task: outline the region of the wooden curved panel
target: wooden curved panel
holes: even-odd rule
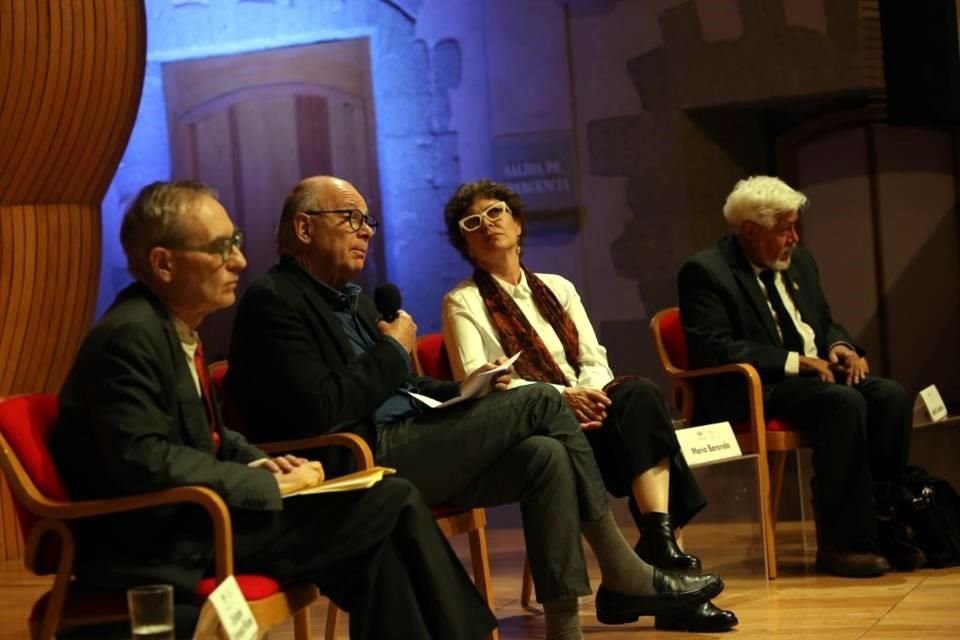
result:
[[[118,165],[133,126],[141,94],[145,61],[146,27],[143,0],[0,0],[0,143],[0,396],[37,391],[57,391],[93,316],[99,275],[101,242],[101,202]]]

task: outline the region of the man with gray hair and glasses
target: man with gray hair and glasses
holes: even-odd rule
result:
[[[679,272],[680,311],[691,367],[708,367],[746,361],[757,369],[763,384],[766,418],[780,418],[796,428],[810,432],[814,441],[814,502],[818,536],[817,569],[849,578],[883,575],[892,565],[903,570],[913,570],[925,560],[920,550],[895,535],[894,488],[907,462],[911,425],[911,404],[904,389],[895,382],[872,375],[865,354],[842,326],[833,321],[813,256],[799,244],[798,222],[807,202],[806,196],[775,177],[757,176],[737,182],[722,211],[731,231],[708,249],[688,259]],[[745,419],[748,409],[745,382],[732,376],[716,376],[697,381],[696,423]]]
[[[191,182],[156,182],[144,188],[127,211],[121,227],[121,239],[135,283],[123,291],[83,343],[59,397],[60,417],[52,433],[51,450],[72,497],[83,500],[115,497],[191,485],[207,486],[223,497],[232,516],[234,560],[238,572],[267,574],[281,582],[311,582],[350,614],[350,638],[392,638],[481,639],[496,624],[417,492],[407,481],[389,477],[368,490],[284,498],[289,493],[319,484],[325,476],[321,463],[290,455],[271,458],[224,425],[215,392],[211,386],[196,331],[206,315],[233,304],[239,275],[247,263],[241,251],[242,237],[210,188]],[[119,588],[157,582],[173,584],[181,615],[176,637],[188,637],[197,611],[192,606],[198,581],[213,571],[210,521],[191,506],[172,506],[93,518],[78,523],[77,578],[91,586]]]

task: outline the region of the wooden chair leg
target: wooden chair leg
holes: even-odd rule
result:
[[[762,540],[767,577],[771,580],[777,578],[776,551],[776,545],[773,526],[772,505],[770,491],[770,474],[765,450],[757,454],[757,478]]]
[[[305,607],[298,611],[294,615],[294,640],[312,640],[310,614],[310,607]]]
[[[785,466],[787,457],[787,452],[783,451],[768,451],[768,455],[770,460],[770,483],[771,505],[771,527],[775,530],[779,512],[779,507],[782,490]]]
[[[469,532],[468,537],[475,585],[490,610],[495,612],[495,601],[493,593],[487,542],[485,534],[485,528],[482,526]],[[488,637],[491,640],[499,640],[499,630],[495,628]]]
[[[208,600],[202,605],[195,631],[194,637],[199,638],[219,638],[219,634],[221,630],[218,616],[211,602]]]
[[[532,575],[531,577],[529,561],[525,554],[522,582],[521,597],[521,605],[526,608],[530,606],[530,602],[533,590]]]
[[[339,611],[338,607],[331,599],[328,604],[324,640],[335,640]]]
[[[70,543],[67,553],[71,554],[70,560],[61,559],[55,579],[49,595],[45,614],[38,629],[31,624],[31,630],[34,640],[53,640],[60,625],[67,594],[69,590],[70,572],[67,567],[72,565],[73,547]]]

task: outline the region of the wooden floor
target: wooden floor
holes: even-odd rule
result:
[[[747,639],[776,638],[830,640],[914,640],[957,640],[960,636],[960,568],[935,570],[925,569],[911,574],[893,573],[877,579],[855,580],[821,576],[813,572],[812,530],[797,523],[782,523],[778,528],[781,576],[769,583],[763,575],[757,527],[733,523],[693,525],[687,528],[685,546],[702,557],[708,570],[721,572],[727,588],[715,603],[738,613],[740,625],[728,634],[699,634],[655,631],[652,618],[645,618],[634,624],[615,627],[601,625],[595,619],[592,596],[581,600],[581,617],[586,636],[604,640],[721,637]],[[525,610],[520,606],[519,599],[523,547],[519,530],[492,529],[489,533],[498,616],[501,626],[501,639],[510,640],[544,637],[543,619],[539,609]],[[47,581],[34,578],[14,563],[0,564],[0,640],[27,640],[25,620],[32,601],[46,588]],[[325,606],[316,606],[313,612],[315,638],[321,638]],[[292,626],[288,624],[271,632],[271,640],[292,640]],[[595,587],[600,580],[595,566],[591,567]],[[462,557],[467,553],[464,544],[455,544]],[[346,624],[341,624],[339,638],[346,638]],[[628,540],[634,536],[625,530]]]

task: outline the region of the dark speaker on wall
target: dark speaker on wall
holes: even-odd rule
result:
[[[960,124],[960,45],[958,41],[957,4],[959,0],[879,0],[883,46],[883,55],[889,119],[894,124]]]

